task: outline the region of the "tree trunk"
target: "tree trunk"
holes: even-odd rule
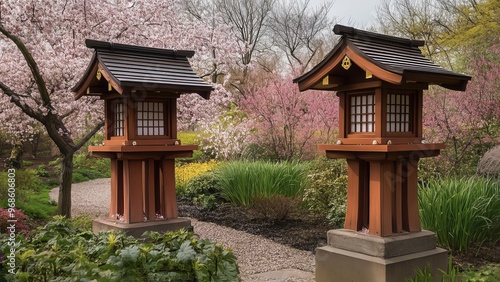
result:
[[[21,169],[22,167],[22,161],[23,149],[21,145],[17,143],[15,143],[12,149],[10,158],[7,159],[5,164],[7,168]]]
[[[60,186],[58,198],[58,214],[65,216],[70,219],[71,215],[71,188],[72,184],[73,164],[73,158],[74,152],[64,154],[62,157],[61,171],[60,178]]]

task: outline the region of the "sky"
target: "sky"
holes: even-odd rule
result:
[[[383,0],[310,0],[310,4],[315,6],[319,5],[324,2],[332,2],[334,3],[330,11],[330,15],[336,18],[339,24],[347,25],[362,29],[366,29],[377,24],[376,21],[376,8]]]

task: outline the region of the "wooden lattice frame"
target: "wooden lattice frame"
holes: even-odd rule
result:
[[[120,102],[115,104],[114,105],[114,119],[113,136],[124,136],[124,125],[125,117],[124,104]]]
[[[386,128],[387,132],[413,132],[414,128],[413,129],[414,120],[413,122],[414,114],[413,108],[414,106],[414,100],[412,96],[408,93],[388,93],[386,103],[386,112],[387,110],[386,121],[387,121]]]
[[[349,115],[350,115],[348,128],[350,133],[373,133],[375,130],[375,94],[372,92],[366,92],[353,95],[349,95]]]
[[[166,126],[167,122],[167,118],[166,114],[167,110],[167,106],[165,102],[151,101],[146,102],[137,102],[136,107],[137,123],[136,128],[138,136],[164,136],[168,134],[168,131]]]

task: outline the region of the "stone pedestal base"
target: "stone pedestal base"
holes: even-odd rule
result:
[[[180,230],[180,229],[184,228],[188,230],[192,230],[191,220],[186,218],[175,218],[177,219],[161,220],[148,222],[134,223],[129,224],[121,222],[117,220],[107,219],[96,219],[93,221],[93,225],[92,229],[94,233],[101,231],[111,230],[122,231],[131,236],[138,238],[140,238],[145,231],[153,231],[160,232]]]
[[[330,230],[328,234],[328,245],[316,249],[316,282],[347,281],[366,281],[383,282],[392,281],[397,282],[404,281],[409,277],[415,277],[415,269],[429,267],[435,281],[441,281],[441,273],[438,269],[446,270],[448,259],[447,251],[436,247],[434,233],[426,231],[383,237],[374,236],[346,230]]]

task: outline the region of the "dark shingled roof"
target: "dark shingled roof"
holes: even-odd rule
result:
[[[387,71],[397,74],[402,75],[403,81],[408,80],[421,79],[418,81],[433,84],[438,84],[444,87],[457,90],[464,90],[467,83],[471,78],[470,76],[450,71],[443,68],[435,64],[424,56],[419,48],[426,43],[420,40],[413,40],[370,32],[360,30],[350,27],[339,25],[334,26],[334,32],[342,36],[341,40],[325,58],[316,66],[308,72],[295,79],[294,82],[299,83],[305,80],[315,73],[319,70],[324,69],[331,58],[347,47],[349,47],[357,54],[368,61]]]
[[[91,40],[86,39],[86,47],[95,49],[94,56],[85,74],[82,79],[73,89],[77,94],[77,98],[84,94],[80,93],[86,89],[85,81],[89,75],[96,75],[91,73],[97,62],[119,88],[123,89],[127,87],[151,90],[154,91],[164,91],[176,93],[197,93],[205,98],[209,97],[210,92],[214,88],[194,73],[188,59],[194,55],[194,51],[153,48]]]

